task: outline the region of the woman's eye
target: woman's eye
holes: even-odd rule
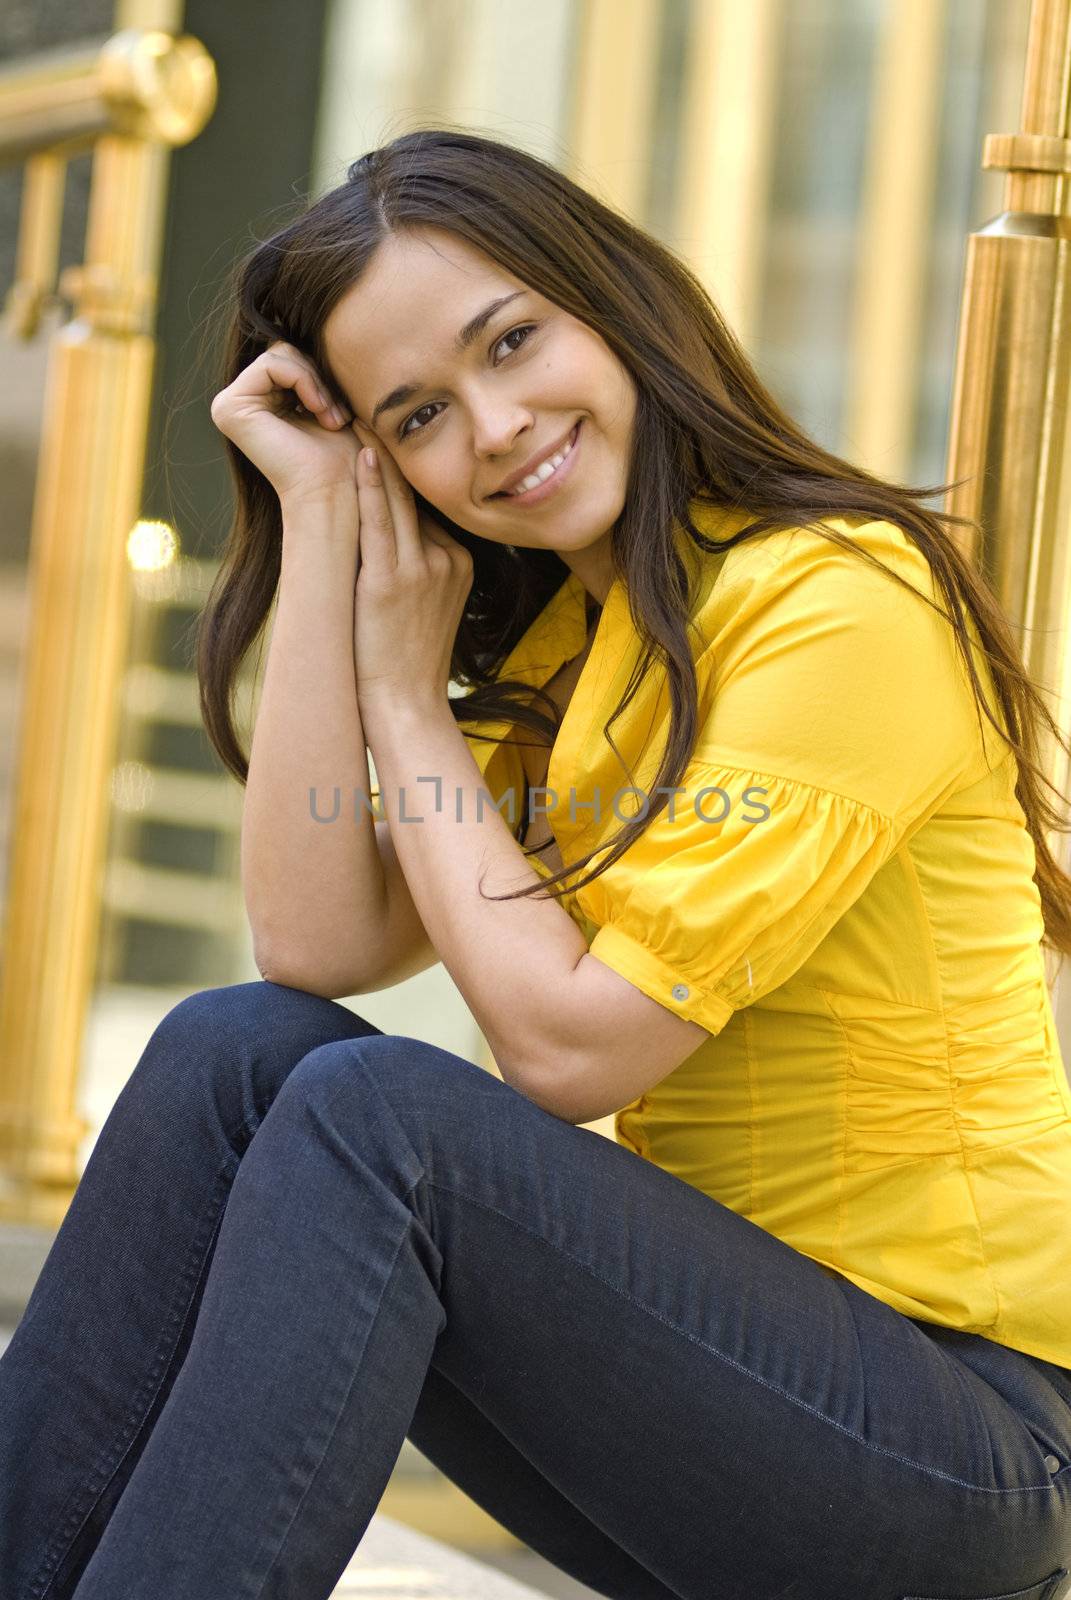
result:
[[[409,418],[402,424],[398,431],[399,438],[405,438],[428,424],[421,424],[415,429],[410,429],[409,424],[424,413],[432,410],[434,403],[429,403],[411,414]]]
[[[409,425],[423,414],[432,411],[438,402],[433,402],[418,408],[398,428],[398,438],[404,439],[422,430],[435,420],[434,416],[427,422],[418,424],[414,429]],[[496,350],[508,340],[519,334],[529,335],[537,326],[533,324],[525,324],[511,330],[496,341],[492,349]],[[507,355],[521,347],[525,340],[507,350]]]
[[[515,335],[521,333],[527,334],[534,330],[534,325],[523,325],[513,329],[496,342],[495,348],[504,343]],[[513,346],[508,353],[512,353],[512,350],[521,346]]]

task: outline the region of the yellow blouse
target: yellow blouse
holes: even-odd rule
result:
[[[669,1075],[615,1115],[616,1139],[909,1316],[968,1331],[1071,1368],[1071,1099],[1046,984],[1033,844],[1015,793],[1016,759],[984,716],[980,732],[969,681],[948,622],[877,569],[807,529],[781,528],[715,556],[702,552],[676,527],[677,549],[702,576],[691,639],[699,687],[700,734],[679,795],[615,865],[561,902],[583,931],[592,955],[661,1004],[704,1027],[711,1037]],[[547,817],[566,865],[618,830],[651,792],[670,723],[665,669],[655,669],[610,731],[628,774],[602,731],[641,650],[622,583],[613,584],[549,761]],[[585,586],[572,573],[518,642],[497,676],[541,685],[586,643]],[[946,608],[924,556],[896,524],[830,517],[829,522]],[[484,722],[464,728],[493,800],[514,786],[519,818],[525,790],[519,750],[494,741],[526,730]],[[693,504],[700,530],[724,539],[750,518]],[[998,723],[1003,726],[986,660],[974,656]]]

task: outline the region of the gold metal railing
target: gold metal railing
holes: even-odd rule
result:
[[[121,26],[125,20],[181,22],[181,5],[127,0],[116,9],[120,31],[107,40],[22,61],[0,73],[0,160],[26,162],[16,281],[6,302],[9,333],[28,339],[55,296],[65,165],[71,154],[92,149],[92,177],[83,265],[65,271],[58,287],[74,313],[51,337],[29,560],[29,623],[15,780],[0,995],[0,1220],[58,1227],[78,1180],[77,1149],[89,1126],[74,1109],[84,1030],[94,974],[110,807],[110,781],[119,728],[120,686],[127,655],[132,584],[126,542],[139,510],[155,348],[153,339],[170,150],[196,137],[214,110],[215,66],[199,42],[155,26]]]
[[[961,547],[981,566],[1018,629],[1026,666],[1049,700],[1053,716],[1066,731],[1071,660],[1066,635],[1071,593],[1071,516],[1068,437],[1071,376],[1071,150],[1071,0],[1033,0],[1019,133],[987,136],[982,166],[1007,172],[1003,212],[968,240],[946,475],[968,480],[947,497],[947,510],[979,519],[985,536],[981,544],[959,529]],[[1049,739],[1044,770],[1063,794],[1069,790],[1067,759]],[[1054,834],[1049,844],[1060,860],[1067,856],[1067,835]]]

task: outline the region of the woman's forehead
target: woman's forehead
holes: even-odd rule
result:
[[[360,400],[370,413],[381,393],[398,386],[419,385],[463,356],[462,336],[467,325],[483,315],[491,304],[524,293],[528,287],[493,261],[453,237],[429,243],[406,240],[395,248],[393,236],[378,248],[362,278],[342,295],[325,321],[320,338],[327,363],[339,379],[344,376],[361,387]]]
[[[407,329],[430,332],[492,286],[499,290],[522,288],[522,282],[467,241],[436,229],[423,232],[388,235],[374,251],[361,278],[344,292],[325,321],[324,333],[327,342],[347,342],[355,337],[372,338],[383,323],[401,321]]]

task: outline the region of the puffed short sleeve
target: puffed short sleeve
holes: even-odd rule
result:
[[[699,739],[673,802],[609,869],[575,894],[579,909],[599,928],[588,951],[659,1003],[716,1034],[733,1014],[790,979],[903,843],[985,759],[968,677],[948,621],[865,559],[808,530],[793,530],[772,562],[755,563],[750,581],[727,587],[708,617],[710,642],[697,665],[705,715]],[[888,523],[855,530],[858,541],[932,598],[934,591],[926,558]]]

